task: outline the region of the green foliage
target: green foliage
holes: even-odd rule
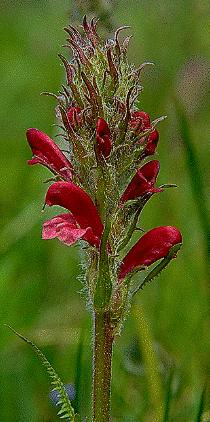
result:
[[[201,226],[202,224],[203,235],[206,242],[206,263],[208,269],[208,265],[210,258],[210,226],[208,209],[207,202],[205,196],[205,180],[202,173],[202,168],[197,156],[196,151],[192,143],[191,138],[190,127],[190,123],[183,108],[180,103],[176,99],[175,104],[179,128],[185,150],[186,159],[186,163],[188,168],[193,196],[198,210]]]
[[[195,422],[202,422],[202,416],[204,411],[205,401],[206,385],[203,388],[203,389],[199,399],[198,405],[198,409],[197,414],[195,420]]]
[[[149,398],[149,402],[152,407],[152,412],[157,422],[162,422],[163,410],[163,399],[162,384],[158,369],[158,363],[156,354],[154,350],[154,346],[152,337],[147,319],[145,317],[143,309],[139,310],[136,305],[133,308],[133,314],[136,324],[139,343],[142,353],[147,379],[147,386]]]
[[[54,391],[55,389],[59,394],[59,400],[58,404],[60,408],[58,415],[60,419],[65,419],[69,422],[73,422],[76,421],[75,413],[64,387],[64,385],[54,369],[43,353],[41,351],[33,342],[26,337],[14,330],[11,326],[7,325],[8,328],[21,339],[29,345],[30,345],[38,357],[50,377],[52,386]]]
[[[181,246],[181,244],[177,244],[171,248],[167,256],[163,259],[154,267],[140,284],[134,291],[132,294],[134,295],[135,294],[140,290],[142,290],[146,284],[154,280],[154,278],[155,278],[160,275],[163,270],[164,269],[165,269],[172,259],[175,258],[175,257]]]
[[[161,422],[170,422],[170,409],[172,398],[172,385],[174,377],[174,372],[172,368],[171,370],[167,381],[165,398],[164,403],[164,410],[163,421]]]

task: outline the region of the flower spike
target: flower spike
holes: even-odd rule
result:
[[[146,62],[136,69],[134,64],[129,63],[127,52],[130,37],[121,40],[120,32],[128,27],[121,27],[117,29],[112,39],[104,40],[98,35],[96,18],[89,20],[85,14],[80,30],[70,25],[64,28],[67,34],[66,47],[71,49],[72,55],[67,59],[63,55],[59,55],[66,72],[66,82],[56,94],[47,93],[57,100],[55,115],[62,142],[66,142],[68,151],[61,150],[47,135],[35,129],[28,129],[27,138],[33,153],[33,157],[29,164],[39,163],[49,168],[56,176],[48,180],[53,182],[46,192],[45,205],[62,207],[59,214],[43,223],[42,239],[57,239],[65,245],[70,246],[81,240],[86,242],[83,252],[85,259],[83,267],[83,290],[93,315],[94,328],[93,373],[93,421],[111,421],[110,398],[112,347],[116,337],[120,332],[135,293],[158,275],[176,255],[181,246],[182,236],[177,228],[170,226],[156,227],[146,233],[142,228],[141,212],[149,199],[155,194],[172,185],[156,185],[160,167],[160,161],[146,158],[155,154],[159,139],[159,134],[155,126],[166,117],[151,119],[149,114],[140,108],[140,93],[143,89],[141,82],[141,72],[146,66],[153,63]],[[61,405],[58,416],[72,422],[76,420],[77,416],[67,399],[68,392],[63,383],[59,389],[57,379],[54,375],[55,393],[59,392]],[[143,231],[135,245],[128,251],[130,242],[138,230]],[[141,280],[132,281],[132,277],[141,270]],[[53,369],[48,365],[49,373]]]
[[[40,164],[48,168],[55,174],[59,175],[63,179],[67,181],[72,181],[72,174],[73,170],[72,165],[52,139],[46,134],[34,128],[29,128],[26,133],[27,139],[30,146],[33,154],[33,158],[27,162],[29,165]]]
[[[149,266],[158,260],[167,256],[170,250],[174,245],[182,243],[182,237],[180,232],[177,228],[170,226],[161,226],[163,227],[158,227],[151,230],[142,236],[139,241],[135,244],[125,257],[122,262],[120,268],[118,277],[120,282],[125,278],[127,274],[131,273],[134,269],[141,269],[141,267]]]

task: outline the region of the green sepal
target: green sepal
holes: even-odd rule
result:
[[[182,245],[183,244],[179,243],[171,247],[171,248],[167,256],[163,259],[160,262],[155,268],[153,268],[143,281],[132,293],[132,296],[140,290],[142,290],[147,283],[150,282],[161,273],[161,272],[169,263],[176,255]]]

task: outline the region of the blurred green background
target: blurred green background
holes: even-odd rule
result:
[[[156,281],[141,292],[135,300],[135,311],[130,314],[121,337],[116,341],[113,366],[113,421],[135,422],[140,421],[154,421],[152,410],[156,405],[154,377],[144,358],[143,334],[138,315],[144,315],[154,345],[163,397],[167,392],[167,381],[172,367],[174,375],[171,391],[171,405],[169,421],[187,422],[196,420],[200,396],[204,383],[209,387],[210,365],[210,295],[208,285],[208,240],[209,232],[207,196],[207,142],[208,34],[210,10],[209,1],[131,0],[118,0],[114,5],[104,3],[111,11],[111,19],[105,14],[101,21],[101,31],[108,34],[105,27],[130,25],[133,36],[130,47],[130,59],[137,65],[145,61],[153,61],[157,67],[146,69],[142,75],[142,108],[154,118],[165,114],[169,118],[159,126],[160,140],[157,157],[161,161],[160,184],[170,182],[178,184],[178,189],[166,190],[163,194],[152,198],[143,213],[142,225],[146,230],[158,225],[177,225],[183,233],[184,245],[178,257]],[[62,49],[66,36],[62,29],[68,22],[78,23],[86,5],[95,10],[95,15],[101,15],[101,8],[93,1],[75,1],[71,3],[67,0],[25,1],[1,1],[0,27],[1,35],[1,105],[0,110],[1,132],[1,218],[0,329],[0,422],[45,422],[56,421],[56,411],[48,400],[49,386],[47,376],[31,350],[2,325],[8,323],[33,340],[42,349],[65,382],[74,383],[79,376],[78,367],[82,368],[79,391],[78,406],[83,416],[90,412],[91,376],[91,315],[81,297],[81,275],[80,252],[78,246],[70,248],[63,246],[56,240],[48,242],[41,241],[40,234],[43,220],[49,217],[50,211],[41,212],[46,186],[42,183],[50,175],[45,168],[26,166],[31,154],[25,140],[25,130],[32,126],[53,135],[54,112],[55,100],[38,95],[43,91],[57,92],[64,79],[64,72],[57,55]],[[204,420],[210,422],[210,396],[206,393]]]

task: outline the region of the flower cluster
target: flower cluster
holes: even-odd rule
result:
[[[126,255],[124,249],[128,248],[143,208],[149,199],[155,194],[163,191],[163,187],[157,187],[156,183],[160,167],[159,161],[147,158],[155,154],[158,145],[159,135],[155,125],[162,118],[151,121],[149,114],[139,108],[139,95],[142,88],[140,82],[141,71],[147,63],[136,69],[127,62],[127,51],[129,36],[120,43],[119,34],[123,27],[117,30],[113,39],[103,42],[97,32],[95,18],[88,22],[85,16],[83,23],[84,36],[72,26],[65,28],[68,36],[66,47],[72,49],[73,57],[69,62],[63,55],[59,55],[66,72],[66,85],[57,97],[56,115],[63,140],[66,144],[65,154],[49,136],[36,129],[27,129],[27,139],[34,157],[29,161],[29,165],[40,164],[51,170],[54,175],[53,182],[47,192],[45,202],[48,206],[58,205],[67,211],[45,222],[43,226],[43,239],[57,238],[69,247],[79,240],[85,241],[88,258],[86,281],[90,297],[96,309],[120,309],[124,306],[131,284],[132,275],[167,257],[174,246],[181,245],[182,239],[178,229],[170,226],[157,227],[144,234]]]

